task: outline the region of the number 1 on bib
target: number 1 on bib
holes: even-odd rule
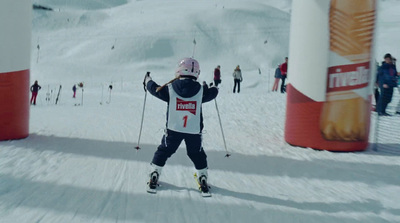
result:
[[[188,116],[186,114],[183,118],[184,121],[183,126],[185,129],[187,125]]]

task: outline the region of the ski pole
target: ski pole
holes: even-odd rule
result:
[[[141,148],[139,147],[141,136],[142,131],[144,116],[145,108],[147,96],[147,90],[145,84],[144,87],[145,95],[144,100],[142,113],[141,124],[139,134],[138,143],[136,147],[135,146],[136,150],[138,150]],[[149,74],[150,74],[150,72],[146,72]]]
[[[226,153],[225,157],[230,157],[231,155],[231,153],[230,155],[227,149],[226,142],[225,138],[222,124],[220,116],[218,107],[216,99],[214,99],[215,104],[219,120],[219,122],[222,134],[224,145]]]

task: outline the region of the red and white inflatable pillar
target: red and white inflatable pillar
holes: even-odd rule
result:
[[[7,140],[24,138],[29,135],[29,89],[30,85],[29,76],[31,46],[32,0],[1,0],[0,3],[0,90],[0,140]]]
[[[372,71],[375,65],[372,59],[372,50],[376,12],[376,0],[293,0],[292,11],[288,69],[287,104],[285,130],[285,140],[292,145],[332,151],[356,151],[365,150],[368,145],[372,88]]]

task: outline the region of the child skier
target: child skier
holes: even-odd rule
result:
[[[161,143],[155,153],[151,162],[152,169],[148,186],[148,192],[152,193],[156,192],[157,183],[163,167],[170,156],[175,153],[182,141],[185,140],[187,154],[194,164],[197,171],[199,189],[204,193],[209,193],[207,182],[207,157],[202,146],[202,137],[203,121],[201,104],[213,100],[218,95],[218,88],[214,87],[209,87],[205,84],[201,85],[197,80],[200,73],[199,62],[192,58],[184,58],[178,64],[175,75],[176,78],[169,83],[161,87],[152,80],[148,72],[146,75],[143,83],[149,92],[156,97],[168,103],[167,114],[166,130]]]

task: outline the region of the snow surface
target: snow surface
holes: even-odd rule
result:
[[[54,8],[54,12],[34,11],[33,26],[31,82],[37,79],[43,88],[39,93],[37,106],[31,107],[30,136],[22,140],[0,142],[0,223],[27,222],[203,222],[308,222],[348,223],[359,222],[400,222],[400,151],[385,152],[369,150],[358,153],[336,153],[293,147],[284,142],[283,137],[286,98],[284,94],[270,92],[274,69],[288,53],[288,39],[291,1],[287,0],[184,0],[136,0],[87,0],[34,0],[33,2]],[[201,198],[193,178],[194,168],[183,147],[167,162],[161,177],[161,187],[156,195],[145,193],[152,156],[162,137],[167,104],[147,94],[143,130],[140,142],[141,150],[136,151],[145,95],[142,84],[145,71],[151,71],[153,79],[160,85],[172,79],[176,63],[181,57],[193,55],[193,38],[196,42],[195,57],[199,60],[202,71],[200,81],[211,82],[214,67],[219,64],[222,71],[222,83],[217,101],[228,149],[232,156],[227,159],[214,101],[203,105],[205,123],[204,144],[209,163],[209,180],[213,197]],[[379,10],[380,14],[376,55],[378,61],[386,51],[398,56],[399,16],[400,3],[396,1],[382,1]],[[237,64],[241,65],[244,77],[241,94],[233,94],[231,73]],[[72,98],[72,85],[84,81],[84,91],[78,89],[77,99]],[[53,105],[60,84],[62,88],[59,104]],[[109,84],[113,87],[110,101]],[[47,92],[51,101],[45,101]]]

